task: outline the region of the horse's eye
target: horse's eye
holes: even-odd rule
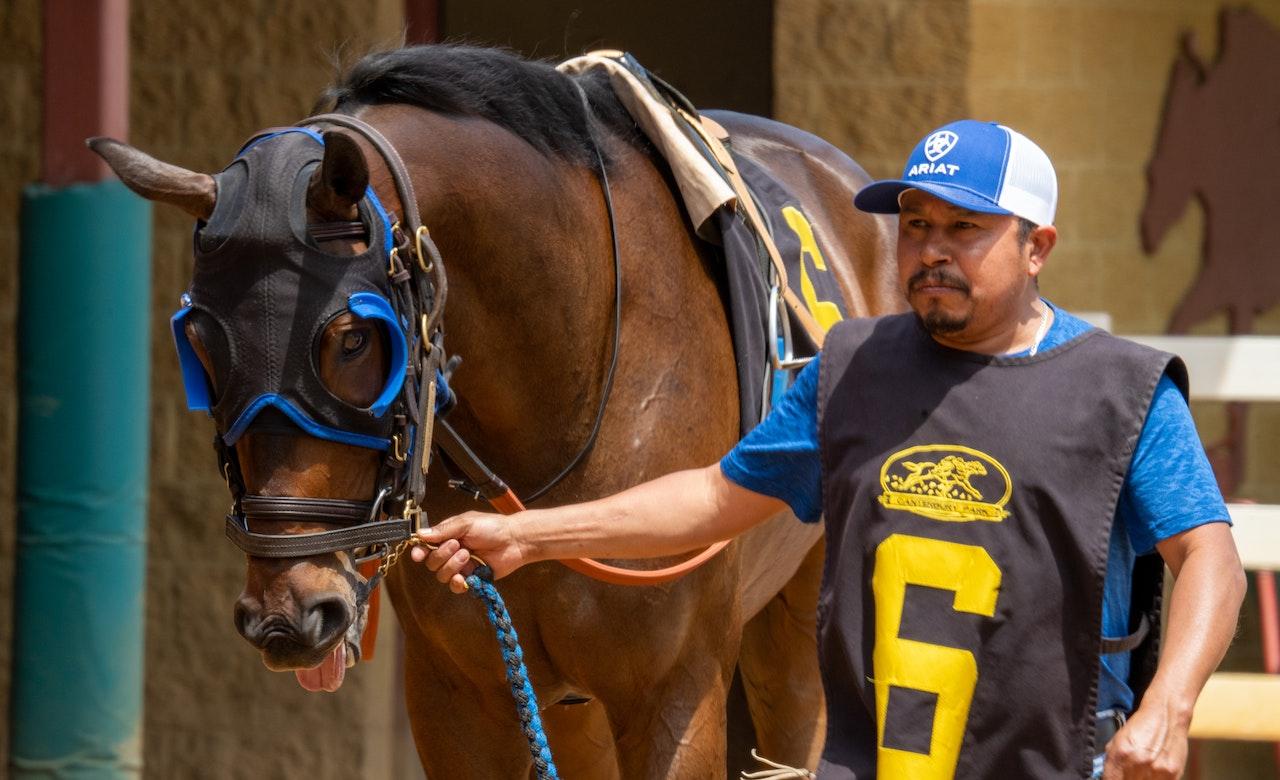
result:
[[[368,342],[367,335],[363,330],[352,330],[347,332],[343,335],[342,344],[342,353],[344,358],[351,358],[356,356],[363,352],[366,347]]]

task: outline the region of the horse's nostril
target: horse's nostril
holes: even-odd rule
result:
[[[353,618],[352,611],[345,600],[338,598],[329,598],[317,601],[303,609],[300,633],[309,640],[311,645],[316,647],[328,645],[336,636],[344,634]]]
[[[256,644],[255,639],[256,628],[258,621],[249,608],[241,601],[237,601],[234,608],[233,619],[235,627],[242,637],[251,642]]]

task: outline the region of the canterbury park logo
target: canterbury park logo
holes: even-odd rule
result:
[[[924,152],[927,159],[931,162],[935,162],[947,154],[955,146],[959,139],[957,134],[948,130],[940,130],[930,135],[926,140],[924,146]]]
[[[964,446],[932,444],[914,446],[895,453],[886,460],[880,472],[880,482],[883,490],[878,500],[884,508],[910,512],[933,519],[953,522],[984,521],[999,522],[1010,514],[1005,508],[1011,496],[1012,484],[1009,474],[1001,464],[989,455]]]

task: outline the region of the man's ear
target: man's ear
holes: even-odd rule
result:
[[[1033,277],[1038,275],[1057,242],[1057,230],[1053,225],[1037,226],[1031,232],[1027,240],[1028,252],[1028,274]]]

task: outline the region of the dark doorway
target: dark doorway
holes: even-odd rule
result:
[[[580,0],[440,0],[442,40],[507,46],[533,58],[557,59],[604,47],[630,51],[650,70],[680,90],[700,108],[723,108],[765,116],[771,116],[773,88],[772,63],[773,0],[705,0],[695,3],[672,0],[650,0],[646,2],[584,2]]]

